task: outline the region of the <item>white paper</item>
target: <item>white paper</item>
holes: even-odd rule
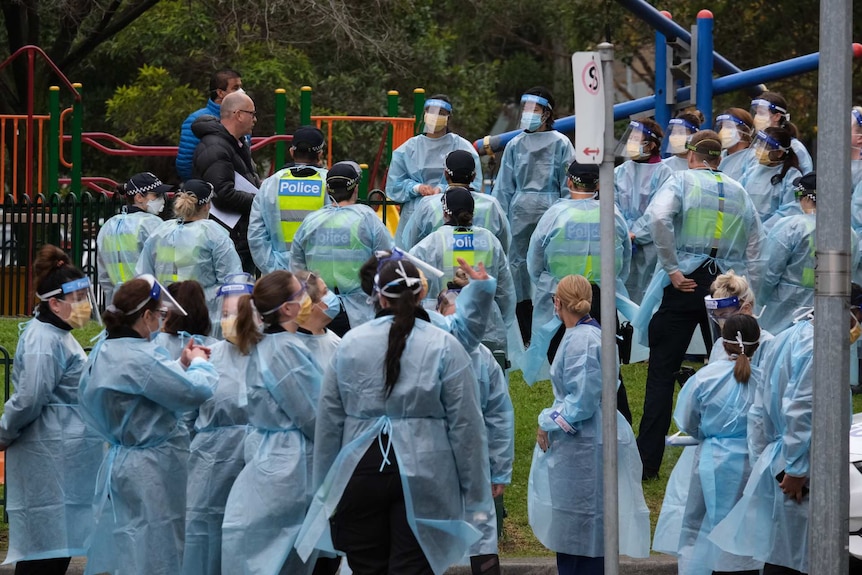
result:
[[[210,208],[210,215],[216,218],[231,229],[235,227],[242,215],[235,212],[228,212],[220,209],[213,203]],[[257,187],[242,175],[235,171],[235,177],[234,188],[238,191],[247,192],[256,195],[259,191]]]

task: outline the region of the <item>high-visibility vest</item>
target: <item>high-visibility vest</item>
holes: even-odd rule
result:
[[[446,266],[444,279],[452,282],[456,270],[459,266],[457,259],[462,258],[471,266],[475,266],[480,262],[484,264],[486,268],[491,269],[494,262],[493,246],[491,240],[492,234],[485,229],[475,230],[471,228],[456,228],[450,226],[443,228],[448,232],[443,236],[444,248],[443,262]]]
[[[304,239],[305,263],[307,269],[316,273],[324,280],[330,289],[338,288],[339,292],[343,294],[360,288],[359,269],[372,254],[371,247],[363,244],[359,237],[360,225],[363,220],[362,216],[351,210],[337,209],[332,211],[330,216]]]
[[[325,183],[322,175],[318,172],[313,175],[301,177],[295,177],[289,168],[279,180],[277,193],[281,224],[282,238],[286,244],[291,244],[298,228],[307,215],[323,207],[325,203]]]
[[[699,184],[695,184],[689,192],[689,200],[694,199],[692,207],[686,209],[683,221],[682,231],[685,237],[695,240],[711,240],[711,248],[717,250],[721,239],[726,235],[733,237],[739,235],[738,229],[745,225],[743,220],[738,214],[725,211],[725,200],[724,185],[721,174],[712,173],[718,184],[718,209],[703,207],[703,203],[698,200],[703,191]]]
[[[576,274],[584,276],[590,283],[598,283],[601,268],[600,245],[600,216],[597,204],[596,209],[586,210],[572,208],[565,211],[566,222],[562,230],[551,238],[545,249],[545,254],[548,270],[552,276],[559,280],[570,274]]]
[[[134,278],[136,265],[143,247],[143,242],[138,242],[141,235],[141,228],[146,221],[144,217],[123,213],[108,220],[105,231],[101,236],[100,253],[111,281],[115,286]]]

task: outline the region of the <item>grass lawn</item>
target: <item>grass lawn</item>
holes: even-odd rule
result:
[[[552,403],[553,395],[550,382],[544,380],[529,388],[523,381],[520,371],[512,373],[510,380],[510,392],[515,409],[515,460],[512,483],[506,491],[505,499],[508,512],[503,537],[500,544],[502,554],[509,556],[523,556],[552,555],[534,537],[528,522],[527,509],[527,486],[534,444],[538,413]],[[654,529],[661,506],[667,480],[680,453],[682,448],[667,448],[660,473],[660,479],[643,483],[644,495],[651,512],[651,522]],[[621,369],[626,386],[633,419],[633,427],[636,434],[642,412],[647,367],[645,363],[625,365]],[[0,318],[0,343],[13,357],[18,339],[18,324],[25,319],[17,318]],[[102,330],[98,325],[92,323],[82,329],[72,332],[86,349],[92,345],[90,340]],[[853,396],[854,413],[862,411],[862,395]],[[0,548],[5,547],[7,538],[6,525],[2,524],[0,528]]]

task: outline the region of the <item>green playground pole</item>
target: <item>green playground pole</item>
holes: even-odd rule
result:
[[[306,126],[307,125],[311,125],[311,112],[312,90],[311,86],[303,86],[301,89],[300,116],[300,125]]]
[[[416,88],[413,93],[414,95],[414,105],[413,105],[415,120],[414,131],[415,135],[421,133],[423,126],[423,116],[425,100],[425,90],[422,88]]]

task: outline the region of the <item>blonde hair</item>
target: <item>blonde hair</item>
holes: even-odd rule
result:
[[[755,301],[755,295],[749,283],[745,277],[736,274],[732,269],[727,272],[720,275],[715,279],[710,288],[712,297],[717,299],[735,296],[739,298],[740,304],[740,308],[748,304],[753,312]]]
[[[571,313],[581,316],[588,314],[591,308],[592,292],[592,287],[588,280],[583,276],[579,275],[567,275],[561,279],[557,286],[556,293],[562,307]]]
[[[203,208],[203,206],[199,206],[198,201],[196,196],[192,194],[184,192],[178,192],[175,196],[173,202],[173,210],[176,217],[182,220],[188,220],[195,216],[199,209]]]

